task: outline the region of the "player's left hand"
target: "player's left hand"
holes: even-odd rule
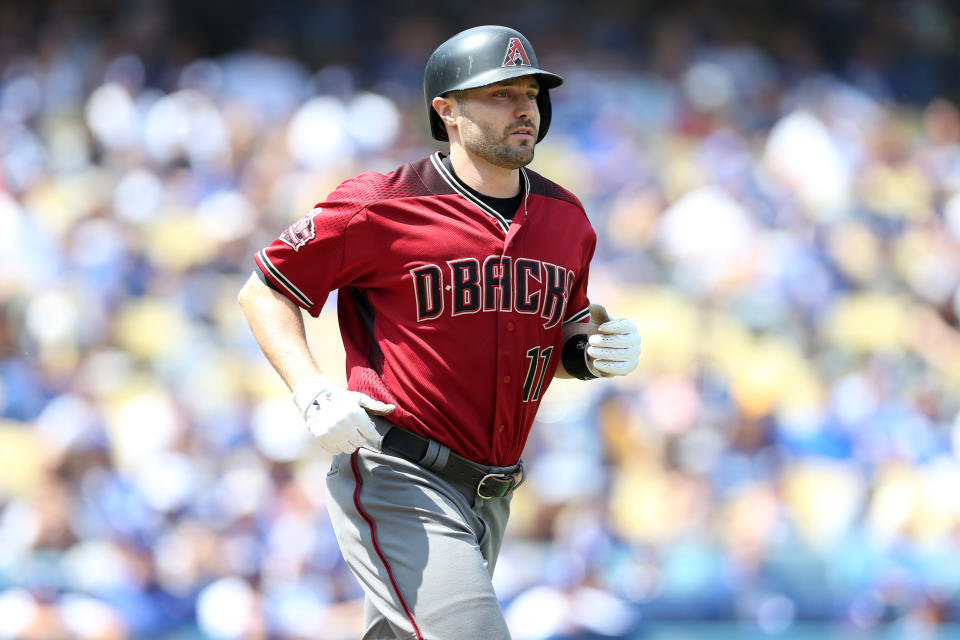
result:
[[[633,322],[626,318],[611,318],[601,309],[603,320],[596,329],[597,333],[589,336],[587,349],[588,365],[592,372],[601,377],[623,376],[637,368],[641,349],[641,339]]]

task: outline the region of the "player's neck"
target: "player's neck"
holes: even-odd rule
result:
[[[456,146],[451,146],[450,159],[455,173],[460,180],[481,194],[497,198],[510,198],[515,196],[520,192],[519,169],[506,169],[472,156],[462,149]]]

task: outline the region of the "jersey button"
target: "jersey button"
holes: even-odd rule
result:
[[[503,432],[505,428],[505,425],[501,424],[500,426],[499,424],[498,432]]]
[[[509,384],[511,381],[511,376],[508,375],[503,378],[503,382],[507,384]]]
[[[509,331],[513,331],[514,329],[514,324],[512,321],[508,321],[506,325],[506,329]]]

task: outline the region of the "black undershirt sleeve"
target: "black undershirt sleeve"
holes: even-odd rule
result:
[[[283,292],[267,278],[263,272],[257,267],[254,271],[262,282],[275,291],[282,294]]]

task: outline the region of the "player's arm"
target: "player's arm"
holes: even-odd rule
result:
[[[307,344],[304,324],[299,307],[285,296],[268,286],[254,273],[245,283],[237,299],[264,354],[293,393],[293,400],[304,418],[308,429],[330,453],[351,452],[366,439],[374,438],[376,433],[367,413],[385,415],[393,411],[395,407],[375,400],[364,394],[347,390],[332,384],[320,373]]]
[[[320,373],[307,344],[303,320],[299,307],[285,296],[265,284],[254,272],[239,291],[238,300],[254,336],[268,360],[291,390],[295,390],[300,382]]]
[[[587,380],[599,377],[609,377],[626,375],[637,367],[639,358],[641,341],[634,323],[627,318],[611,318],[601,304],[591,304],[589,323],[571,323],[563,326],[561,360],[554,377],[563,378],[575,378]]]

